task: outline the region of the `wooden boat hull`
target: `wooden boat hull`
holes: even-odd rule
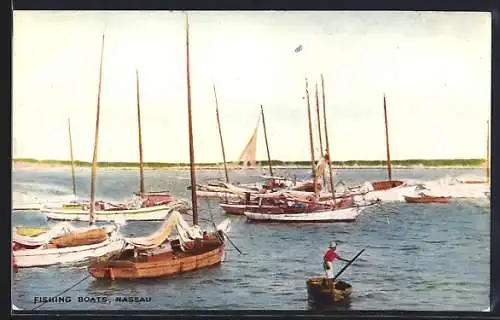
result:
[[[419,203],[417,204],[425,203],[449,203],[451,198],[452,197],[435,197],[431,196],[423,197],[415,197],[405,196],[405,201],[408,203]]]
[[[388,181],[390,180],[383,180],[385,181],[380,181],[372,182],[372,184],[374,191],[385,190],[391,189],[397,187],[404,185],[404,181],[398,180],[394,180]]]
[[[202,252],[177,252],[171,251],[165,252],[156,256],[140,257],[136,260],[117,260],[97,261],[90,264],[88,268],[89,273],[95,278],[100,279],[127,279],[152,278],[171,276],[176,274],[193,271],[217,265],[223,261],[225,253],[225,249],[224,245],[216,245],[208,248]]]
[[[116,239],[110,238],[100,243],[88,245],[72,247],[43,249],[41,248],[33,249],[15,250],[13,252],[17,267],[21,268],[32,267],[40,267],[58,264],[73,263],[84,261],[91,258],[95,258],[114,253],[119,251],[126,246],[125,242],[121,239]]]
[[[340,303],[345,301],[349,299],[352,292],[352,286],[346,282],[340,280],[336,280],[333,286],[329,286],[325,278],[313,278],[307,280],[308,299],[312,302],[317,303],[325,304]]]
[[[244,211],[246,210],[247,206],[248,205],[240,204],[220,204],[220,206],[224,211],[227,214],[240,215],[244,215]]]
[[[206,191],[201,191],[197,190],[196,193],[198,197],[209,198],[219,199],[223,200],[227,198],[228,199],[240,199],[241,197],[240,195],[228,192],[224,192]]]
[[[352,207],[343,209],[329,210],[316,211],[304,213],[262,213],[245,211],[244,214],[249,221],[274,222],[292,223],[309,222],[314,222],[318,223],[325,222],[350,222],[355,221],[357,217],[365,207],[362,208]]]
[[[95,215],[97,221],[113,221],[118,219],[123,220],[151,221],[164,220],[166,216],[171,209],[171,205],[162,205],[137,209],[109,211],[96,210]],[[46,214],[47,218],[54,220],[77,221],[90,221],[89,212],[86,210],[67,208],[69,209],[57,208],[50,208],[44,207],[41,211]]]
[[[246,211],[253,211],[261,209],[262,210],[266,212],[269,210],[271,210],[277,206],[267,205],[251,205],[229,204],[220,204],[221,208],[225,211],[226,214],[240,215],[244,215],[245,210]]]

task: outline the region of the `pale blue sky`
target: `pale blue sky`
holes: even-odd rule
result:
[[[222,159],[215,117],[215,105],[212,86],[216,84],[227,160],[236,160],[251,135],[263,103],[272,159],[305,160],[310,159],[304,77],[309,77],[314,126],[316,126],[314,87],[323,72],[325,79],[329,138],[334,160],[385,159],[385,147],[383,112],[383,93],[387,97],[392,159],[425,158],[484,158],[485,152],[486,122],[489,118],[491,89],[491,18],[489,13],[386,12],[194,12],[190,13],[191,70],[196,162],[218,162]],[[187,135],[187,112],[184,14],[180,12],[57,12],[16,11],[13,20],[13,125],[14,157],[31,157],[41,159],[68,159],[67,117],[71,117],[75,159],[87,161],[92,159],[101,37],[104,30],[106,35],[102,91],[99,161],[138,161],[135,78],[135,67],[139,68],[141,84],[141,104],[145,161],[187,162],[189,158]],[[267,159],[262,128],[258,136],[257,159]],[[301,43],[304,50],[298,54],[293,51]],[[313,128],[317,145],[317,129]]]

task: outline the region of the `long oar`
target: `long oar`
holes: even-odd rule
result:
[[[343,267],[334,277],[333,280],[334,281],[345,271],[347,267],[359,257],[365,250],[366,249],[362,249],[358,254]]]

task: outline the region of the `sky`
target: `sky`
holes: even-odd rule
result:
[[[222,132],[227,161],[236,161],[251,136],[263,105],[271,159],[287,161],[302,161],[311,159],[305,82],[308,78],[315,151],[319,153],[315,90],[316,82],[321,93],[320,74],[324,74],[328,138],[333,160],[383,160],[386,154],[383,98],[386,94],[391,159],[485,158],[487,123],[490,117],[491,101],[491,13],[431,12],[294,12],[276,11],[232,12],[189,12],[191,87],[195,157],[196,162],[222,162],[222,157],[215,113],[214,84],[216,88]],[[136,96],[136,71],[138,69],[144,162],[189,162],[187,97],[185,12],[157,12],[135,11],[107,12],[79,11],[13,11],[13,158],[69,159],[68,118],[70,118],[74,158],[91,162],[93,152],[101,44],[105,33],[98,161],[135,161],[139,160]],[[261,124],[257,144],[257,159],[267,159],[263,130]],[[304,48],[299,53],[293,50],[300,45]]]

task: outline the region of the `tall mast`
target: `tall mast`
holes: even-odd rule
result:
[[[136,69],[136,83],[137,105],[137,109],[138,131],[139,154],[140,166],[139,165],[140,170],[140,196],[142,197],[145,191],[144,186],[144,174],[143,169],[144,165],[143,160],[142,136],[141,125],[140,101],[139,84],[139,78],[138,69]]]
[[[308,81],[306,77],[306,96],[308,112],[309,133],[310,143],[311,156],[312,166],[313,181],[314,187],[314,191],[315,197],[317,194],[316,176],[315,163],[314,149],[313,140],[313,135],[312,128],[311,115],[310,104],[308,86]]]
[[[195,162],[194,153],[193,138],[192,121],[191,98],[190,75],[190,69],[189,46],[189,24],[188,15],[186,14],[185,24],[186,26],[186,64],[187,86],[188,117],[188,125],[190,162],[191,188],[192,201],[193,221],[193,226],[198,224],[197,198],[196,189]]]
[[[105,36],[103,32],[102,38],[102,42],[100,60],[99,77],[98,88],[96,120],[95,135],[93,157],[91,175],[91,190],[90,209],[89,216],[90,214],[89,224],[92,225],[95,223],[95,208],[96,186],[97,158],[98,154],[99,127],[100,109],[101,90],[102,78],[103,55],[104,49],[104,44]]]
[[[385,92],[384,95],[384,113],[385,127],[386,145],[387,165],[388,173],[388,177],[389,181],[392,181],[392,173],[391,162],[390,153],[389,138],[388,123],[387,116],[386,99]]]
[[[229,183],[229,179],[227,167],[225,154],[225,150],[223,140],[221,129],[219,114],[218,105],[218,101],[217,97],[215,84],[213,85],[216,107],[216,116],[218,128],[220,139],[222,153],[224,169],[225,173],[226,182]]]
[[[316,105],[316,109],[318,128],[319,141],[320,147],[320,151],[321,157],[322,159],[324,155],[323,148],[322,140],[321,125],[320,113],[319,100],[318,85],[319,84],[315,83],[315,91]],[[323,182],[326,189],[326,183],[325,174],[323,171]]]
[[[332,156],[330,150],[328,136],[327,125],[326,110],[325,95],[324,82],[324,78],[322,74],[321,74],[322,96],[323,108],[324,128],[325,132],[325,136],[326,152],[328,155],[329,159],[328,164],[329,162],[330,176],[330,186],[334,203],[336,204],[334,185],[333,173],[332,166]]]
[[[261,106],[261,111],[263,126],[265,140],[267,153],[268,159],[268,164],[271,178],[272,177],[273,177],[272,165],[271,160],[269,148],[267,136],[267,132],[265,122],[264,114],[262,104]]]
[[[68,126],[69,138],[70,158],[71,163],[72,179],[73,194],[76,198],[76,181],[74,163],[73,151],[72,140],[71,129],[70,118],[68,118]]]
[[[486,165],[485,163],[486,171],[486,182],[489,183],[490,181],[490,145],[489,138],[490,134],[489,129],[489,119],[487,122],[487,128],[486,147]]]
[[[318,126],[319,141],[320,147],[320,153],[323,158],[324,153],[323,152],[323,146],[322,141],[321,126],[320,115],[319,96],[318,89],[318,85],[316,82],[315,86],[315,90],[316,106],[316,110]]]

